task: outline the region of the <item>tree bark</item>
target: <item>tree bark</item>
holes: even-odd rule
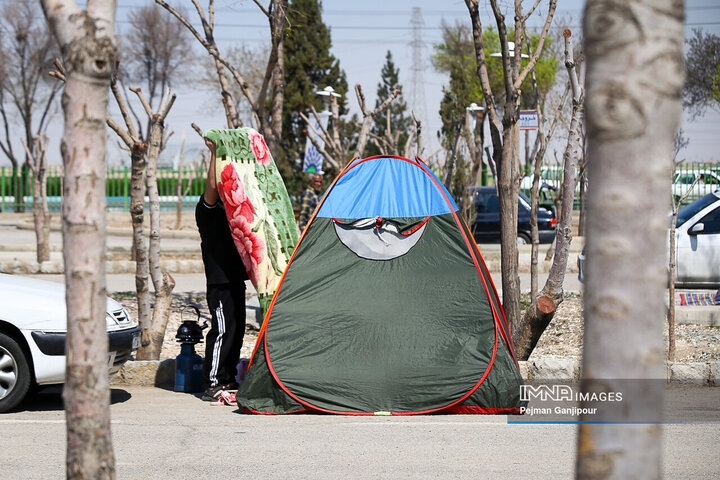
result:
[[[137,360],[158,360],[170,312],[169,308],[175,283],[172,277],[162,271],[160,263],[160,209],[159,194],[157,182],[157,163],[159,154],[161,150],[164,136],[164,121],[174,102],[175,95],[170,96],[168,87],[164,93],[160,104],[158,113],[154,113],[140,89],[131,88],[139,97],[151,121],[150,137],[147,155],[146,176],[145,176],[147,192],[149,200],[150,222],[148,241],[148,261],[150,277],[153,284],[155,305],[153,309],[149,332],[144,329],[144,334],[149,333],[143,340],[143,345],[136,355]],[[161,331],[162,335],[157,334]]]
[[[621,408],[601,410],[598,415],[579,417],[594,422],[631,420],[639,411],[651,424],[583,424],[579,425],[576,477],[582,479],[658,479],[662,477],[662,426],[665,379],[664,362],[664,328],[668,222],[667,213],[674,136],[680,119],[683,78],[683,3],[674,0],[618,1],[589,0],[586,4],[584,26],[587,62],[587,117],[589,174],[587,240],[586,244],[587,274],[585,289],[585,331],[582,392],[616,392],[625,390]],[[643,388],[631,392],[627,379]]]
[[[117,45],[114,33],[115,1],[88,0],[87,10],[79,10],[73,0],[41,0],[43,11],[60,46],[67,71],[67,78],[62,96],[65,129],[61,149],[65,171],[63,207],[63,236],[68,329],[66,343],[67,365],[63,397],[66,413],[67,435],[66,473],[68,478],[115,478],[115,463],[110,429],[109,390],[107,363],[108,359],[108,341],[106,329],[105,246],[105,156],[106,152],[105,119],[109,87],[117,55]]]
[[[562,189],[565,193],[562,197],[562,204],[554,244],[554,255],[548,278],[537,300],[532,299],[533,304],[525,313],[514,336],[517,359],[527,360],[553,317],[558,306],[563,300],[563,286],[569,249],[572,238],[572,218],[576,178],[575,173],[578,157],[583,118],[583,93],[577,80],[570,30],[565,30],[565,61],[573,94],[573,107],[568,140],[563,156],[563,178]],[[553,302],[552,308],[547,302]]]
[[[552,137],[558,122],[559,115],[564,105],[567,94],[569,90],[569,85],[565,90],[558,107],[557,111],[546,137],[544,134],[542,126],[542,114],[539,114],[539,125],[537,133],[540,139],[540,144],[536,153],[534,166],[531,199],[531,213],[530,222],[532,239],[531,262],[531,294],[530,301],[534,302],[537,295],[538,283],[539,234],[537,220],[537,213],[539,206],[539,186],[542,163],[546,152],[549,141]]]
[[[358,83],[355,87],[356,93],[361,111],[363,115],[363,119],[354,156],[358,158],[362,156],[366,145],[368,136],[374,122],[374,116],[381,112],[390,105],[395,98],[400,94],[400,88],[397,88],[374,109],[372,110],[367,109],[364,96],[361,86]],[[338,163],[342,163],[342,160]]]
[[[150,344],[151,316],[152,309],[149,288],[149,268],[147,242],[144,230],[144,201],[146,186],[145,178],[146,156],[147,144],[137,142],[131,148],[131,194],[130,211],[133,234],[133,250],[135,254],[136,271],[135,276],[136,295],[138,307],[138,321],[142,329],[142,348]]]
[[[32,171],[34,184],[33,207],[33,218],[36,237],[36,258],[38,263],[48,261],[50,257],[49,239],[50,225],[50,217],[47,200],[47,173],[46,156],[47,139],[43,136],[38,136],[33,139],[31,148],[22,140],[27,155],[30,160],[29,165]]]

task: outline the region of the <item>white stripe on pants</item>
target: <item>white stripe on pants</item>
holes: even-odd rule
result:
[[[218,326],[218,334],[213,349],[212,362],[209,376],[210,382],[210,386],[214,387],[218,385],[217,375],[219,366],[220,354],[222,346],[223,337],[225,333],[225,320],[222,302],[221,300],[217,309],[216,310],[216,315]]]

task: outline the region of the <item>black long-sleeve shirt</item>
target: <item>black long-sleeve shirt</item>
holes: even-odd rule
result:
[[[202,255],[207,283],[208,285],[227,284],[243,284],[249,278],[233,240],[223,206],[219,201],[213,205],[207,205],[202,194],[195,210],[196,222],[200,234]]]

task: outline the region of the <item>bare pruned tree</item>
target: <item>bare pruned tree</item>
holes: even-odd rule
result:
[[[113,80],[111,88],[126,127],[122,127],[108,115],[105,120],[110,127],[120,138],[130,152],[131,160],[131,206],[130,210],[133,228],[133,241],[136,265],[136,288],[138,307],[138,319],[143,331],[142,346],[135,356],[139,360],[158,360],[160,353],[170,312],[170,305],[175,282],[171,275],[161,270],[160,261],[160,219],[159,196],[157,184],[157,161],[166,141],[164,121],[176,98],[174,93],[171,97],[167,85],[159,104],[159,111],[155,113],[140,88],[129,87],[136,94],[150,122],[150,133],[148,142],[143,141],[133,123],[126,103],[116,81]],[[144,218],[144,203],[145,191],[148,195],[150,212],[150,227],[148,236],[143,230]],[[149,290],[149,278],[152,282],[154,290],[154,302],[152,308]]]
[[[570,29],[564,30],[565,47],[565,64],[569,75],[572,94],[572,115],[568,138],[563,157],[563,191],[562,202],[555,240],[553,262],[545,284],[537,298],[531,298],[532,303],[517,326],[514,337],[517,359],[527,360],[541,336],[554,316],[558,306],[563,300],[563,285],[572,233],[572,217],[576,179],[576,166],[581,154],[581,134],[583,122],[584,101],[583,92],[578,79]],[[533,253],[537,259],[537,249]]]
[[[38,3],[33,0],[18,0],[11,2],[4,2],[0,11],[0,117],[2,121],[3,137],[0,141],[0,149],[12,165],[13,187],[16,211],[24,211],[23,199],[26,185],[24,179],[27,169],[23,168],[21,178],[19,169],[28,165],[30,158],[36,155],[34,138],[45,134],[57,95],[62,87],[56,82],[47,82],[46,72],[58,54],[57,45],[51,33],[47,28]],[[29,155],[23,148],[13,149],[13,143],[20,137],[29,148]]]
[[[538,281],[539,233],[537,219],[540,196],[540,180],[542,165],[547,149],[548,144],[553,135],[561,117],[560,113],[564,106],[570,88],[569,84],[565,90],[560,101],[547,134],[544,131],[544,115],[541,109],[538,109],[538,127],[537,134],[539,142],[535,157],[533,172],[533,180],[531,190],[531,208],[530,223],[532,240],[531,255],[531,281],[530,298],[533,303],[537,297]]]
[[[215,17],[215,9],[214,0],[209,0],[207,14],[203,9],[198,0],[191,0],[202,26],[202,33],[196,29],[182,13],[164,0],[154,1],[175,16],[179,22],[187,28],[212,58],[216,68],[217,76],[227,120],[228,128],[238,128],[241,124],[236,102],[232,95],[228,73],[242,92],[251,107],[257,128],[263,135],[273,156],[278,159],[279,149],[279,142],[282,130],[282,110],[284,99],[284,66],[283,47],[284,29],[286,22],[288,0],[270,0],[268,6],[264,7],[259,0],[253,0],[267,18],[270,26],[271,46],[263,80],[258,92],[251,91],[248,83],[237,67],[231,63],[221,53],[214,37]],[[268,97],[270,106],[269,113],[266,106]]]
[[[493,13],[500,41],[504,79],[503,85],[505,102],[502,121],[499,117],[494,94],[491,87],[482,36],[483,28],[480,18],[478,0],[465,0],[471,18],[478,71],[486,104],[493,149],[493,158],[498,170],[497,183],[501,224],[501,258],[503,306],[511,331],[517,332],[520,321],[520,284],[518,272],[517,227],[518,213],[518,194],[520,189],[521,175],[519,148],[520,143],[519,130],[520,87],[539,59],[555,12],[557,0],[549,0],[547,13],[536,48],[525,65],[521,65],[521,54],[525,40],[523,33],[525,23],[540,4],[540,0],[536,1],[527,13],[523,10],[522,0],[514,0],[513,16],[514,20],[514,40],[515,49],[511,57],[505,15],[498,0],[490,0],[490,6]]]
[[[51,30],[59,45],[67,71],[63,94],[64,132],[61,147],[64,168],[63,211],[62,224],[67,313],[66,357],[67,363],[65,384],[63,392],[67,429],[66,478],[112,479],[115,475],[115,464],[110,427],[108,364],[108,338],[106,328],[105,235],[106,229],[105,160],[106,152],[105,117],[107,109],[108,90],[115,68],[117,45],[114,30],[116,4],[114,0],[88,0],[86,10],[80,10],[74,0],[40,0]]]
[[[331,133],[324,127],[314,106],[310,105],[311,113],[315,121],[315,125],[303,112],[298,113],[315,135],[307,135],[313,144],[333,168],[339,170],[349,156],[350,148],[348,144],[341,141],[339,130],[339,109],[336,96],[329,95],[331,115],[329,119]],[[357,84],[355,88],[359,106],[363,115],[363,119],[359,129],[359,136],[353,152],[353,157],[360,157],[364,152],[374,120],[374,116],[386,109],[400,93],[400,88],[397,88],[373,110],[367,108],[361,86]],[[322,138],[324,146],[319,143],[317,138]],[[316,129],[316,123],[320,130]]]

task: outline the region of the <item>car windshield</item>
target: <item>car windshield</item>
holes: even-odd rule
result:
[[[499,203],[498,198],[494,190],[487,190],[483,191],[480,191],[476,194],[475,199],[476,213],[499,213]],[[530,201],[526,195],[519,191],[519,197],[518,202],[519,208],[525,208],[526,210],[530,210]]]
[[[678,211],[677,227],[679,227],[699,212],[716,201],[720,200],[720,197],[712,193],[701,197]]]
[[[530,205],[531,203],[529,199],[524,193],[520,192],[519,193],[519,204],[527,208],[525,209],[530,209]]]

